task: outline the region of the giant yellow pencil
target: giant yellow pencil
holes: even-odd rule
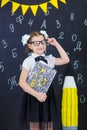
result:
[[[62,106],[61,110],[62,114],[61,112],[62,118],[62,126],[63,130],[77,130],[78,128],[78,100],[77,89],[75,81],[73,76],[66,76],[64,82],[62,96]]]

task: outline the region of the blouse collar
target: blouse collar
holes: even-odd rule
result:
[[[32,53],[32,56],[35,58],[39,56],[45,56],[43,57],[47,56],[43,53],[42,55],[35,54],[37,53]]]

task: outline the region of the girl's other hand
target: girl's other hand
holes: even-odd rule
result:
[[[47,97],[46,93],[38,92],[36,96],[37,100],[41,102],[45,102],[45,101]]]

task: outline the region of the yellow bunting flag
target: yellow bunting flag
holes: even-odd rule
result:
[[[55,7],[58,9],[58,0],[50,0],[49,3],[50,3]]]
[[[59,0],[63,3],[66,4],[66,0]]]
[[[12,2],[12,13],[13,13],[19,8],[20,4],[15,2]]]
[[[1,3],[1,7],[2,7],[7,4],[10,0],[2,0]]]
[[[46,13],[47,13],[47,3],[44,3],[39,5],[43,12]]]
[[[38,9],[38,5],[34,5],[30,6],[30,7],[34,16],[36,16],[37,11]]]
[[[22,13],[24,16],[29,8],[29,6],[27,5],[21,5],[22,11]]]

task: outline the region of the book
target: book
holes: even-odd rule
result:
[[[37,62],[34,67],[32,71],[27,80],[27,82],[29,85],[31,87],[36,90],[36,91],[41,92],[47,93],[48,90],[57,72],[55,69],[51,68],[46,65],[41,63],[42,62]]]

